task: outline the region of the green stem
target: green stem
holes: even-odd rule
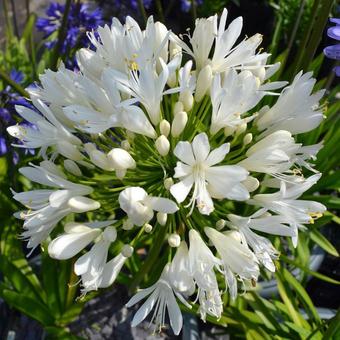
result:
[[[159,17],[160,21],[164,23],[165,23],[165,19],[163,11],[162,5],[160,0],[156,0],[155,3],[156,7]]]
[[[7,84],[11,86],[15,91],[21,95],[26,98],[29,98],[29,94],[23,87],[12,80],[4,71],[0,69],[0,79],[1,79]]]
[[[191,0],[191,10],[192,16],[193,24],[194,26],[197,18],[197,13],[196,2],[195,0]]]
[[[13,25],[15,33],[16,36],[19,37],[19,33],[17,21],[16,10],[15,4],[14,0],[10,0],[12,9],[12,13]]]
[[[9,16],[9,8],[7,0],[3,0],[3,10],[5,21],[5,23],[6,33],[9,39],[13,37],[13,32],[11,22]]]
[[[145,26],[147,22],[147,15],[144,7],[143,0],[138,0],[138,6],[143,19]]]
[[[67,293],[66,300],[66,310],[72,306],[74,302],[74,298],[78,288],[77,283],[76,285],[78,278],[76,274],[75,274],[73,270],[74,264],[76,260],[74,257],[71,261],[70,268],[70,275]]]
[[[68,17],[70,10],[72,2],[72,0],[66,0],[65,4],[65,8],[62,21],[61,27],[59,28],[58,37],[57,43],[53,51],[51,58],[51,69],[55,71],[56,71],[59,57],[61,52],[63,43],[66,37],[67,31],[67,27]]]

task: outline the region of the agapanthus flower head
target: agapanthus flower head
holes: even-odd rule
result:
[[[190,308],[194,302],[199,304],[198,311],[204,321],[207,316],[221,318],[224,307],[222,294],[229,293],[232,300],[241,292],[254,288],[262,269],[274,272],[279,255],[269,237],[275,235],[291,238],[294,245],[298,243],[298,231],[302,231],[325,211],[326,207],[318,202],[299,199],[321,176],[312,163],[323,144],[303,145],[296,141],[296,135],[316,128],[324,118],[319,103],[324,91],[313,92],[314,80],[310,73],[297,75],[291,84],[268,80],[279,69],[279,64],[267,64],[268,54],[257,51],[262,38],[257,34],[236,44],[242,28],[242,18],[235,19],[226,29],[227,11],[223,10],[220,20],[217,15],[197,20],[195,28],[187,43],[150,17],[144,30],[129,16],[123,24],[115,18],[112,23],[88,34],[94,49],[82,48],[76,55],[81,72],[67,70],[62,64],[56,72],[48,71],[40,77],[42,86],[30,91],[33,104],[38,112],[18,105],[17,112],[37,128],[8,127],[8,132],[21,141],[23,147],[37,148],[43,159],[39,166],[32,164],[19,170],[23,175],[47,188],[14,194],[14,198],[29,209],[16,215],[24,221],[24,237],[32,249],[51,237],[48,249],[51,256],[60,260],[79,255],[75,263],[75,273],[81,277],[83,293],[111,285],[130,256],[140,256],[133,247],[142,248],[144,253],[158,246],[161,260],[155,259],[155,271],[161,275],[133,297],[126,305],[131,306],[146,298],[133,320],[133,327],[150,315],[157,329],[164,326],[167,312],[173,332],[178,335],[183,324],[178,302]],[[71,213],[75,222],[65,224],[61,236],[56,231],[55,226]],[[278,96],[276,103],[270,107],[261,105],[265,96]],[[183,63],[182,54],[187,53],[191,59]],[[241,216],[246,207],[250,214]],[[315,174],[305,177],[306,170]]]
[[[86,31],[91,31],[103,24],[103,18],[101,10],[97,8],[92,9],[90,5],[82,2],[72,3],[69,13],[67,24],[67,30],[65,40],[63,41],[62,50],[63,53],[77,46],[82,47],[89,46],[89,42],[86,36]],[[51,2],[45,12],[46,16],[37,18],[36,24],[37,30],[44,32],[44,38],[52,37],[44,44],[49,48],[54,47],[57,41],[57,36],[50,37],[58,31],[62,23],[63,16],[65,9],[65,5],[57,2]]]
[[[328,27],[327,34],[329,37],[338,41],[340,41],[340,18],[331,18],[330,21],[331,22],[335,24],[336,25],[329,28]],[[340,43],[336,43],[338,44],[327,46],[324,50],[324,54],[329,58],[336,60],[340,60]],[[334,70],[337,76],[340,76],[340,66],[335,66]]]

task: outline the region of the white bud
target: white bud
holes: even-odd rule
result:
[[[224,135],[227,137],[231,136],[235,133],[235,129],[234,127],[226,126],[224,129]]]
[[[247,123],[242,123],[237,127],[236,131],[236,135],[239,135],[245,132],[247,128]]]
[[[167,120],[163,119],[160,123],[160,133],[166,137],[168,137],[168,136],[170,132],[170,128],[171,128],[170,124]]]
[[[248,176],[242,183],[246,188],[249,192],[253,192],[254,191],[258,188],[260,184],[258,180],[254,177],[250,176]]]
[[[252,141],[253,137],[252,133],[248,133],[244,136],[243,140],[243,144],[246,145],[250,144]]]
[[[106,241],[113,242],[115,241],[117,237],[117,233],[116,228],[112,226],[109,226],[105,228],[103,233],[102,235],[104,240]]]
[[[64,160],[64,167],[66,170],[67,171],[75,176],[79,177],[82,176],[82,173],[79,167],[73,160],[67,159],[68,160]]]
[[[127,244],[125,244],[122,249],[121,253],[124,257],[128,258],[132,256],[134,249],[131,245]]]
[[[123,179],[125,177],[127,170],[125,169],[116,169],[115,172],[117,178],[119,179]]]
[[[168,238],[168,243],[170,247],[175,247],[175,248],[179,247],[180,243],[181,243],[181,239],[179,235],[172,233],[174,234],[170,234]]]
[[[128,140],[123,140],[121,143],[122,150],[123,149],[127,151],[129,151],[131,146]]]
[[[170,55],[170,59],[173,59],[173,57],[177,56],[182,53],[182,49],[175,41],[171,40],[170,41],[169,47]]]
[[[187,111],[187,112],[191,110],[194,102],[194,99],[192,94],[190,90],[189,89],[185,89],[184,91],[180,93],[179,99],[183,104],[185,111]]]
[[[177,113],[184,111],[184,106],[182,102],[180,101],[179,101],[175,103],[173,109],[173,113],[174,117]]]
[[[76,161],[83,159],[84,157],[80,152],[76,146],[72,144],[67,141],[58,141],[56,146],[59,153],[65,157],[73,160]]]
[[[171,178],[166,178],[164,181],[164,186],[166,190],[169,190],[170,188],[174,183],[173,179],[170,177]]]
[[[92,151],[96,150],[96,147],[94,143],[86,143],[85,145],[84,143],[84,148],[85,150],[88,154]]]
[[[66,175],[63,172],[57,165],[50,161],[46,160],[45,160],[41,162],[40,161],[40,166],[45,169],[51,173],[52,173],[58,176],[66,179]]]
[[[132,157],[126,150],[119,148],[114,148],[109,152],[107,156],[110,164],[114,169],[132,169],[136,167],[136,163],[134,159]]]
[[[171,88],[175,87],[177,83],[177,79],[176,72],[174,72],[170,74],[167,80],[167,83],[170,88]]]
[[[221,219],[217,221],[216,224],[216,229],[218,230],[222,230],[226,225],[226,221],[223,219]]]
[[[211,85],[212,79],[212,70],[210,65],[206,65],[199,73],[197,80],[197,82],[195,94],[195,100],[196,102],[200,102],[203,98],[207,92]]]
[[[170,143],[166,136],[162,135],[156,139],[155,145],[157,150],[161,156],[166,156],[168,153],[170,149]]]
[[[144,230],[146,233],[150,233],[151,232],[153,228],[152,225],[151,225],[147,223],[144,225]]]
[[[123,221],[123,226],[121,227],[125,230],[129,230],[133,229],[134,225],[130,219],[127,219]]]
[[[157,216],[157,220],[160,225],[164,226],[166,224],[167,220],[167,215],[166,213],[158,212],[156,216]]]
[[[110,163],[106,154],[99,150],[95,150],[89,152],[89,156],[91,160],[91,162],[102,169],[109,171],[112,171],[113,169],[113,168]]]
[[[188,116],[186,112],[182,111],[183,112],[180,112],[175,116],[173,120],[172,125],[171,133],[173,137],[178,137],[183,131],[186,125],[188,120]]]
[[[81,196],[77,196],[70,199],[67,204],[71,211],[75,213],[81,213],[94,210],[100,208],[100,203],[87,197]]]

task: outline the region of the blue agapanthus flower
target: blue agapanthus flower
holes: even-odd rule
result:
[[[337,24],[327,29],[327,35],[331,38],[340,41],[340,18],[331,18],[330,20],[331,22]],[[338,44],[327,46],[324,50],[324,54],[329,58],[336,60],[340,60],[340,45],[338,42]],[[337,76],[340,76],[340,66],[335,66],[334,70]]]
[[[63,43],[61,52],[63,53],[77,46],[80,47],[88,47],[89,41],[86,36],[86,32],[95,29],[99,26],[103,25],[103,18],[102,11],[98,8],[92,9],[88,4],[80,3],[76,3],[71,5],[67,23],[67,28],[66,37]],[[54,47],[57,41],[57,34],[53,35],[61,26],[65,9],[65,5],[53,2],[47,7],[46,13],[47,17],[40,17],[37,19],[36,26],[38,30],[44,32],[44,38],[50,38],[45,44],[48,49]]]

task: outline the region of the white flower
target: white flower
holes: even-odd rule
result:
[[[139,309],[136,313],[131,323],[132,327],[136,326],[146,318],[153,308],[155,308],[150,324],[151,323],[155,322],[157,328],[161,330],[165,323],[165,311],[167,310],[171,326],[175,335],[179,334],[181,330],[183,322],[182,315],[176,300],[175,295],[183,302],[185,302],[184,298],[180,296],[179,292],[174,291],[170,283],[169,274],[169,263],[164,268],[162,273],[158,281],[150,287],[140,291],[130,299],[126,305],[127,307],[131,307],[149,295],[150,295],[143,305]]]
[[[294,134],[298,134],[310,131],[317,127],[323,119],[322,111],[318,109],[319,105],[319,101],[322,97],[325,91],[321,90],[311,95],[311,93],[316,80],[312,76],[311,72],[304,74],[300,73],[296,75],[291,85],[286,87],[282,92],[275,105],[260,115],[256,121],[256,123],[260,131],[265,130],[263,134],[266,135],[278,130],[287,130]]]
[[[230,127],[235,128],[242,123],[243,119],[241,116],[255,106],[262,98],[265,94],[264,92],[259,90],[259,83],[255,76],[249,71],[243,71],[239,73],[232,69],[230,69],[224,76],[222,83],[220,75],[216,75],[213,80],[211,88],[211,95],[212,107],[213,107],[210,131],[213,134],[217,133],[221,128]],[[249,116],[246,121],[249,121]]]
[[[8,133],[12,136],[19,139],[23,144],[17,144],[16,147],[33,148],[41,148],[41,154],[47,159],[46,152],[49,147],[54,147],[59,153],[63,153],[63,143],[67,142],[68,144],[76,146],[81,145],[80,139],[72,134],[55,116],[51,110],[39,99],[32,99],[34,106],[39,110],[41,114],[26,107],[22,106],[15,106],[16,110],[25,120],[34,125],[32,126],[14,125],[7,128]]]
[[[29,210],[17,214],[16,216],[24,220],[24,227],[25,231],[22,233],[22,237],[28,240],[28,247],[33,249],[39,245],[42,241],[46,239],[51,231],[62,218],[73,212],[84,212],[99,209],[100,203],[83,196],[90,195],[93,191],[91,187],[70,182],[58,174],[51,172],[52,165],[49,170],[41,166],[32,166],[19,169],[20,173],[32,181],[37,183],[55,188],[56,189],[41,189],[18,193],[14,193],[14,199],[26,206]]]
[[[295,183],[289,186],[284,182],[281,182],[281,186],[280,191],[272,194],[259,194],[254,196],[249,202],[250,203],[261,206],[284,217],[287,221],[296,231],[296,236],[293,237],[293,242],[296,247],[297,241],[297,234],[298,228],[303,228],[303,224],[314,223],[314,219],[320,217],[325,210],[326,212],[326,208],[323,204],[314,201],[298,200],[298,197],[302,195],[307,190],[318,181],[322,174],[316,174],[306,179],[304,182]]]
[[[255,255],[250,251],[248,247],[240,242],[235,234],[235,231],[231,231],[224,233],[222,233],[210,227],[205,227],[205,232],[211,241],[221,257],[223,269],[227,286],[228,286],[232,300],[235,299],[237,295],[237,277],[242,281],[257,281],[259,273],[258,261]]]
[[[173,185],[169,190],[179,203],[183,202],[194,185],[193,193],[189,205],[192,205],[191,212],[196,199],[198,210],[203,214],[209,215],[214,209],[212,198],[226,198],[238,200],[245,200],[249,198],[249,194],[245,187],[240,183],[247,178],[248,172],[240,166],[233,165],[213,166],[222,162],[229,150],[229,144],[227,143],[210,152],[210,147],[207,135],[203,132],[195,137],[192,143],[182,141],[177,144],[174,150],[174,155],[182,161],[176,165],[174,178],[180,178],[181,181]]]
[[[131,220],[134,225],[141,226],[150,221],[153,217],[155,211],[170,214],[174,213],[179,209],[174,202],[166,198],[149,196],[143,188],[139,187],[129,187],[120,192],[119,197],[119,202],[121,209],[125,211],[128,216],[129,220]]]
[[[190,244],[188,256],[189,265],[189,273],[198,287],[197,297],[200,305],[199,310],[202,319],[205,320],[207,314],[211,315],[217,318],[220,318],[223,309],[223,305],[215,273],[214,268],[219,268],[221,264],[221,261],[213,255],[211,251],[202,239],[199,233],[192,228],[189,232],[189,240]]]

